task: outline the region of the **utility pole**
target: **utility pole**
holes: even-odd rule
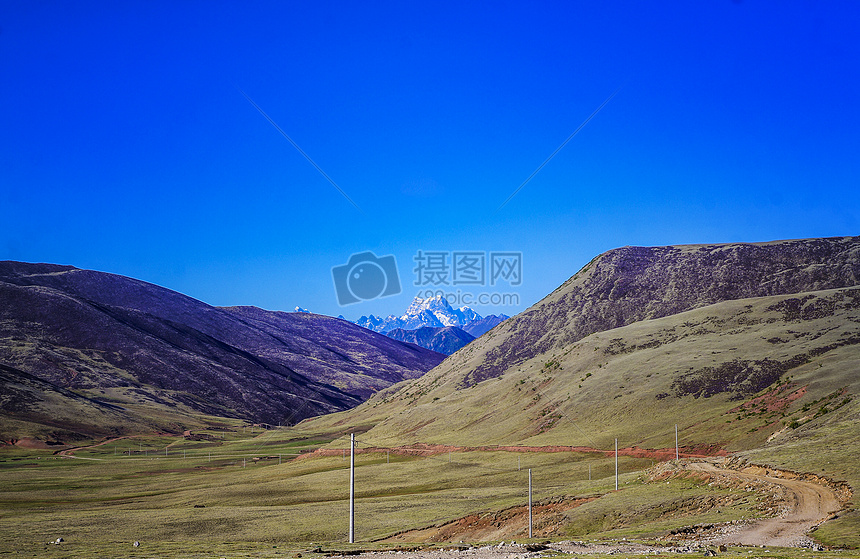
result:
[[[675,424],[675,436],[676,458],[676,462],[679,458],[679,454],[678,437],[678,426],[679,425]]]
[[[617,437],[615,440],[615,489],[617,492],[618,488],[618,448]]]
[[[354,543],[354,450],[355,440],[354,433],[351,433],[351,445],[350,468],[350,491],[349,514],[349,543]]]
[[[532,539],[533,535],[532,525],[533,527],[532,518],[532,474],[531,469],[528,469],[529,481],[528,509],[529,515],[529,538]]]

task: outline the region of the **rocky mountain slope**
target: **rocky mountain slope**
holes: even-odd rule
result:
[[[452,354],[474,340],[476,338],[460,328],[450,327],[423,327],[413,330],[395,329],[386,333],[387,336],[397,340],[412,343],[431,350],[448,355]]]
[[[216,308],[178,293],[148,283],[116,275],[56,265],[0,262],[0,360],[3,388],[0,403],[4,439],[25,435],[64,437],[83,437],[146,430],[173,430],[201,420],[202,415],[241,418],[249,421],[288,424],[306,417],[351,408],[376,391],[404,379],[416,378],[445,359],[443,355],[374,333],[343,320],[311,314],[270,312],[248,307]]]
[[[496,377],[515,365],[558,346],[572,343],[589,335],[645,320],[668,316],[723,301],[821,290],[852,286],[860,283],[860,237],[837,238],[748,243],[654,247],[625,247],[609,251],[597,257],[548,296],[498,329],[485,359],[475,367],[467,380],[471,383]]]

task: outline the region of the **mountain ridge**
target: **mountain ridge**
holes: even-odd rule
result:
[[[302,313],[281,313],[243,308],[217,308],[156,285],[122,276],[52,264],[35,264],[0,261],[0,364],[6,365],[4,388],[14,386],[38,400],[36,383],[23,377],[14,385],[15,370],[39,379],[50,394],[35,404],[30,418],[51,416],[53,406],[66,399],[70,409],[80,410],[80,423],[90,425],[81,432],[73,430],[65,436],[82,437],[99,434],[159,429],[176,431],[184,422],[194,423],[196,415],[231,417],[272,424],[285,423],[354,406],[379,389],[405,379],[419,376],[443,360],[445,356],[374,333],[343,320]],[[101,407],[95,400],[124,408],[124,417],[113,426],[100,425]],[[30,420],[7,398],[0,407],[6,423],[20,427]],[[33,421],[30,429],[44,434],[61,428]],[[68,390],[85,399],[68,400]],[[164,416],[153,421],[152,414]]]
[[[496,331],[501,337],[492,355],[473,372],[471,383],[500,375],[502,363],[515,364],[547,350],[557,343],[570,343],[593,333],[618,327],[640,320],[659,318],[722,301],[748,297],[786,294],[851,286],[860,283],[860,237],[834,237],[834,238],[706,245],[677,245],[662,247],[620,247],[599,255],[547,296]],[[660,285],[667,276],[673,279],[668,285]],[[512,331],[524,334],[510,338]]]

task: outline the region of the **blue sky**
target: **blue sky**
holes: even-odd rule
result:
[[[0,14],[0,259],[61,263],[126,275],[168,287],[215,305],[254,305],[271,310],[291,310],[298,305],[329,315],[400,314],[419,290],[415,269],[417,252],[521,252],[522,283],[458,287],[463,293],[516,293],[519,305],[473,305],[480,313],[517,313],[542,298],[599,253],[618,246],[730,242],[860,234],[860,44],[856,28],[860,9],[853,3],[730,1],[674,2],[435,3],[257,2],[76,2],[4,0]],[[402,293],[339,307],[331,270],[363,251],[395,256]],[[610,102],[503,208],[498,207],[595,109],[617,90]],[[359,207],[352,206],[242,95],[242,91],[272,118]]]

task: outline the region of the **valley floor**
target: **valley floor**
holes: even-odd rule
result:
[[[818,476],[754,466],[736,457],[694,457],[665,461],[637,451],[619,455],[620,482],[615,490],[614,458],[594,449],[529,449],[430,448],[426,445],[385,449],[366,445],[356,457],[356,531],[360,544],[345,544],[349,455],[338,447],[343,437],[316,433],[290,434],[283,430],[240,429],[182,437],[165,435],[113,440],[91,446],[65,450],[7,449],[0,460],[0,552],[49,557],[154,557],[267,557],[316,559],[323,556],[421,548],[415,559],[454,557],[482,559],[521,559],[539,554],[600,555],[614,552],[629,557],[671,553],[673,557],[696,556],[727,545],[726,557],[750,557],[751,546],[777,546],[774,557],[806,558],[818,545],[803,534],[848,504],[852,496],[849,487]],[[528,539],[527,469],[534,471],[534,539]],[[825,551],[815,557],[852,557],[851,552]],[[490,546],[480,542],[514,541],[524,545]],[[522,547],[552,540],[551,549]],[[646,548],[629,542],[651,542]],[[62,535],[64,542],[50,544]]]

